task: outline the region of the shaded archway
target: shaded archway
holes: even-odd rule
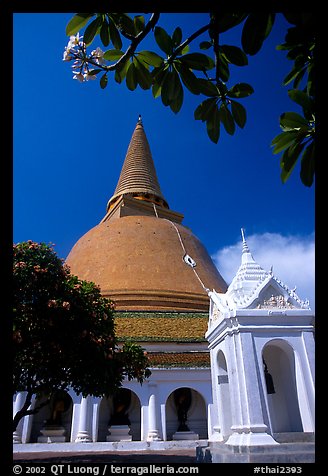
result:
[[[231,409],[230,392],[229,381],[226,358],[225,359],[224,353],[220,350],[217,355],[218,381],[217,380],[218,390],[218,402],[219,420],[221,428],[221,432],[223,437],[229,436],[231,433],[232,418],[231,413]]]
[[[264,347],[262,352],[263,362],[263,371],[265,386],[267,393],[268,408],[270,417],[271,429],[273,433],[292,432],[302,432],[303,428],[299,405],[296,376],[296,363],[294,351],[290,344],[280,338],[269,342]]]
[[[108,429],[110,425],[127,424],[130,426],[130,433],[133,441],[139,441],[141,438],[141,405],[138,396],[132,391],[130,389],[122,388],[115,396],[111,396],[107,398],[103,398],[100,403],[99,409],[98,434],[97,441],[106,441],[106,437],[109,435]]]
[[[208,435],[206,407],[204,399],[198,391],[188,387],[179,387],[170,394],[166,402],[166,431],[168,440],[172,440],[174,434],[178,431],[184,431],[189,430],[198,434],[200,439],[206,439]]]
[[[65,430],[63,434],[66,442],[70,441],[71,437],[72,418],[73,406],[72,398],[70,396],[66,391],[58,390],[52,396],[49,403],[41,408],[37,413],[33,415],[31,430],[29,441],[31,442],[38,442],[38,438],[42,436],[41,430],[54,427],[61,427]],[[46,401],[46,395],[35,399],[34,408]]]

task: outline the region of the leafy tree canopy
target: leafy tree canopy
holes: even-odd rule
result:
[[[144,15],[138,14],[133,17],[125,13],[76,13],[66,26],[66,34],[71,37],[64,51],[64,61],[73,61],[74,78],[81,82],[100,78],[100,88],[105,89],[108,85],[108,75],[113,73],[116,83],[125,83],[128,89],[132,91],[139,87],[144,90],[151,90],[154,98],[161,98],[162,104],[178,114],[183,104],[186,93],[200,96],[200,102],[194,112],[194,119],[205,123],[209,139],[215,143],[219,142],[222,126],[228,134],[233,135],[238,127],[244,128],[247,117],[246,110],[241,101],[254,93],[252,85],[243,82],[231,85],[230,66],[245,67],[248,63],[248,57],[258,53],[273,27],[277,13],[241,13],[211,12],[208,18],[208,22],[185,39],[181,27],[177,25],[173,32],[168,32],[159,25],[161,13]],[[299,158],[301,162],[300,178],[304,185],[311,186],[314,178],[315,134],[315,114],[314,105],[315,95],[314,78],[315,24],[314,13],[296,12],[281,12],[291,26],[287,30],[284,43],[276,48],[285,52],[293,66],[284,79],[283,84],[292,88],[288,92],[290,99],[301,107],[300,113],[285,112],[280,115],[281,133],[272,140],[273,154],[281,153],[281,178],[283,182],[287,181]],[[242,23],[241,47],[224,43],[224,33]],[[155,51],[143,50],[140,45],[147,35],[153,35]],[[87,49],[98,34],[105,49],[97,48],[88,53]],[[198,51],[189,53],[189,44],[194,44],[198,39]],[[207,39],[199,42],[200,37],[205,34]],[[83,37],[78,33],[84,28]]]
[[[147,366],[148,360],[142,348],[137,344],[126,342],[121,349],[116,342],[113,303],[101,295],[100,290],[94,283],[78,279],[56,254],[51,245],[29,241],[13,245],[13,341],[14,355],[13,360],[14,392],[27,391],[27,398],[23,408],[15,418],[14,430],[20,418],[29,413],[35,413],[39,409],[28,410],[33,394],[49,396],[49,401],[53,391],[72,388],[77,394],[99,396],[110,395],[120,387],[124,378],[135,379],[141,383],[151,374]]]

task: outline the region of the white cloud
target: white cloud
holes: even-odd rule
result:
[[[302,300],[309,299],[311,308],[315,310],[315,244],[314,235],[306,236],[302,236],[292,235],[284,236],[278,233],[263,233],[246,236],[246,240],[249,248],[256,262],[264,269],[268,271],[273,265],[273,274],[291,289],[296,285],[296,292]],[[241,257],[242,242],[240,238],[240,242],[223,248],[217,251],[212,257],[213,261],[228,284],[229,284],[240,266]]]

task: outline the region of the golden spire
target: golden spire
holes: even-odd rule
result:
[[[118,198],[124,195],[129,195],[142,200],[150,201],[166,208],[170,208],[169,207],[161,191],[147,138],[144,129],[140,115],[132,136],[121,172],[114,194],[109,201],[106,207],[108,211]]]

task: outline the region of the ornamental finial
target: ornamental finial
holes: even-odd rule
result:
[[[138,119],[138,124],[142,124],[142,119],[141,114],[139,114]]]
[[[250,252],[248,246],[246,242],[245,236],[245,232],[244,228],[241,228],[241,232],[243,244],[242,249],[242,253],[248,253]]]

